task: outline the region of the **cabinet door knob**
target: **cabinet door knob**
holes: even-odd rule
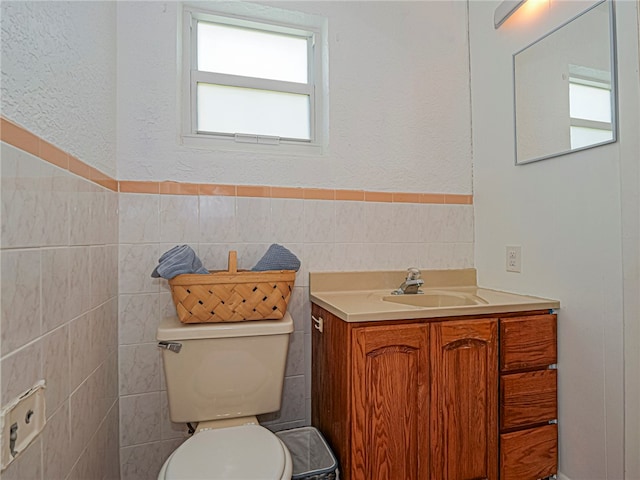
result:
[[[316,317],[312,315],[312,319],[314,324],[314,328],[318,330],[319,332],[323,332],[323,318],[321,317],[316,318]]]

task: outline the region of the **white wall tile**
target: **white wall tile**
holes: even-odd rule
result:
[[[357,271],[370,270],[371,268],[370,260],[367,255],[367,250],[364,244],[358,243],[336,243],[334,251],[335,259],[335,265],[340,267],[341,270],[348,270]]]
[[[41,254],[39,250],[1,250],[1,275],[2,279],[0,292],[1,298],[1,351],[6,354],[38,337],[41,332],[41,291],[40,286],[41,264]]]
[[[91,371],[91,367],[94,362],[91,358],[91,342],[92,338],[91,333],[91,319],[95,312],[89,312],[78,317],[70,322],[69,327],[69,343],[70,355],[69,378],[71,392],[77,388],[87,377]]]
[[[160,255],[158,244],[142,244],[126,245],[124,244],[119,246],[119,287],[120,293],[156,293],[160,291],[160,280],[151,277],[152,270],[157,266]]]
[[[118,342],[118,317],[119,313],[118,306],[118,297],[114,296],[100,307],[101,313],[100,311],[101,316],[104,320],[104,325],[99,325],[100,329],[100,333],[103,337],[103,342],[107,348],[106,354],[117,350]]]
[[[159,241],[166,243],[197,243],[199,239],[199,229],[198,225],[199,211],[198,196],[176,195],[160,195],[160,232]]]
[[[159,241],[160,235],[160,195],[152,195],[121,193],[119,195],[119,239],[120,243],[151,243]]]
[[[70,225],[69,208],[72,195],[72,180],[69,173],[54,166],[41,161],[43,170],[40,185],[40,191],[38,195],[38,206],[39,212],[37,218],[42,220],[42,228],[43,236],[40,245],[47,246],[68,245],[70,232]]]
[[[97,239],[98,236],[95,231],[94,220],[92,209],[97,189],[98,188],[83,179],[74,176],[71,182],[72,186],[72,191],[70,199],[70,245],[88,245],[92,244],[92,240]],[[96,222],[102,220],[98,217],[95,217]]]
[[[34,342],[3,358],[0,363],[1,379],[1,392],[0,400],[2,405],[5,405],[32,387],[38,381],[42,378],[42,342]]]
[[[236,225],[236,198],[229,196],[199,196],[199,241],[202,243],[223,243],[236,242],[239,237]]]
[[[428,244],[426,250],[426,256],[424,263],[432,269],[445,269],[468,268],[473,267],[473,244],[439,243]]]
[[[105,228],[104,237],[102,240],[103,243],[115,245],[119,243],[119,193],[106,190],[105,213],[104,222]]]
[[[101,419],[99,416],[99,409],[96,403],[101,399],[100,392],[97,387],[96,377],[92,375],[88,378],[70,395],[69,402],[70,432],[71,440],[68,446],[73,459],[78,459],[98,427]]]
[[[304,241],[308,243],[332,243],[335,239],[335,206],[333,201],[319,200],[304,200]]]
[[[161,362],[160,350],[155,342],[146,344],[126,345],[120,347],[119,352],[119,361],[120,395],[128,395],[153,392],[157,392],[160,388]]]
[[[71,298],[70,291],[70,264],[69,255],[70,249],[66,248],[50,249],[42,250],[42,303],[43,307],[42,318],[42,325],[43,333],[54,329],[70,320],[70,303],[77,300]]]
[[[164,459],[164,452],[159,442],[151,443],[126,447],[120,449],[121,466],[121,480],[157,480],[158,474],[163,463]]]
[[[157,441],[161,439],[161,392],[155,392],[138,395],[124,396],[120,397],[120,424],[122,427],[120,430],[120,443],[121,447],[125,447],[138,444]]]
[[[43,377],[46,383],[45,395],[48,415],[54,413],[67,399],[70,391],[69,386],[69,343],[68,326],[65,325],[50,333],[43,337],[42,342],[42,367]]]
[[[149,294],[121,294],[119,300],[119,344],[122,345],[151,342],[155,340],[156,331],[162,317],[160,313],[160,294],[154,293]]]
[[[306,295],[306,287],[295,285],[287,307],[287,310],[292,317],[294,324],[294,331],[304,331],[304,321],[305,323],[303,305],[305,301],[308,301],[308,295]]]
[[[277,412],[269,413],[258,416],[260,423],[267,425],[291,422],[305,419],[306,415],[305,398],[305,377],[301,375],[299,376],[289,377],[285,378],[283,390],[283,395],[282,408]]]
[[[304,352],[304,331],[294,331],[290,336],[289,347],[285,373],[285,377],[304,375],[304,363],[305,359]]]
[[[106,442],[104,453],[105,453],[107,467],[104,476],[104,480],[120,480],[120,459],[119,454],[120,450],[119,443],[119,415],[118,402],[116,402],[109,412],[105,420],[106,426],[106,432],[105,436]]]
[[[51,412],[44,430],[42,434],[43,452],[42,465],[43,463],[43,478],[50,479],[64,479],[68,473],[72,464],[72,459],[69,447],[71,438],[69,428],[69,407],[67,401],[60,408]],[[47,403],[48,409],[51,405]]]
[[[105,402],[108,412],[118,405],[119,392],[118,391],[119,382],[118,361],[118,350],[114,350],[103,364],[103,367],[105,371],[104,384],[104,392]]]
[[[201,243],[199,246],[199,256],[205,267],[209,270],[228,270],[228,255],[230,250],[238,250],[238,244],[222,243],[217,243],[213,244],[207,243]],[[238,261],[245,261],[244,257]]]
[[[43,163],[32,155],[2,143],[2,190],[1,194],[2,212],[2,247],[26,247],[43,245],[45,237],[45,225],[43,215],[43,195],[47,194],[42,188],[45,181],[42,176],[45,167]]]
[[[420,228],[420,235],[423,241],[426,243],[442,242],[444,237],[443,232],[445,221],[445,210],[447,206],[443,205],[437,205],[427,204],[422,207],[419,216],[421,220],[419,224]]]
[[[109,297],[109,273],[110,268],[108,256],[107,247],[101,246],[91,246],[90,251],[91,290],[91,308],[94,308],[106,301]]]
[[[271,207],[271,198],[258,198],[238,197],[236,200],[236,221],[238,232],[238,241],[242,242],[263,243],[271,244],[273,237]]]
[[[159,295],[159,313],[160,311],[159,320],[163,319],[168,316],[173,316],[177,315],[175,304],[172,297],[171,293],[165,292]]]
[[[70,270],[69,275],[69,287],[70,291],[69,308],[69,314],[71,318],[75,318],[89,310],[91,306],[91,298],[92,294],[91,289],[91,254],[90,247],[86,246],[80,247],[73,247],[69,249],[69,266]]]
[[[259,261],[269,248],[270,244],[268,243],[246,243],[237,245],[238,263],[238,269],[250,269]]]
[[[89,318],[90,342],[88,356],[85,360],[89,367],[90,371],[95,370],[106,359],[110,352],[110,343],[112,339],[108,337],[107,333],[109,330],[109,314],[106,308],[106,303],[90,312]]]
[[[97,450],[97,438],[93,436],[88,443],[85,449],[81,454],[79,459],[73,466],[67,480],[77,480],[96,479],[101,477],[100,460]]]
[[[305,243],[303,249],[301,273],[299,277],[301,281],[301,286],[308,286],[308,273],[312,271],[334,271],[337,267],[334,260],[335,246],[331,243],[321,243],[319,244]]]
[[[336,225],[335,240],[336,243],[361,243],[366,241],[365,216],[365,203],[352,201],[335,201],[335,221]]]
[[[392,242],[394,237],[393,224],[394,220],[393,217],[394,213],[393,211],[394,205],[390,203],[364,202],[365,218],[365,231],[367,242],[386,243]]]
[[[3,480],[41,480],[42,476],[42,440],[38,437],[32,444],[27,447],[26,451],[13,462],[6,470],[2,472],[2,476]]]
[[[305,218],[304,207],[304,201],[299,199],[283,199],[273,198],[271,202],[272,217],[273,241],[277,243],[298,243],[304,241]]]
[[[420,213],[421,205],[406,203],[392,203],[389,214],[390,216],[389,223],[385,223],[388,229],[387,235],[388,241],[395,243],[404,243],[419,242],[423,241],[420,235],[420,223],[418,218]]]

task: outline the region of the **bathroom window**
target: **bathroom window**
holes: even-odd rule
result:
[[[184,12],[183,59],[183,141],[187,143],[196,142],[200,145],[245,150],[275,149],[298,152],[318,150],[323,142],[322,72],[321,29],[313,29],[228,16],[187,8]]]
[[[613,131],[611,110],[611,85],[596,79],[574,77],[570,77],[569,82],[570,114],[570,132],[571,148],[574,149],[609,141],[613,139]]]

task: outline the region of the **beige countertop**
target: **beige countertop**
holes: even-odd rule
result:
[[[461,270],[422,270],[422,279],[426,282],[421,289],[424,294],[391,295],[391,291],[397,289],[406,277],[406,271],[336,272],[324,272],[310,273],[310,300],[345,321],[354,322],[448,317],[453,316],[494,314],[537,310],[556,309],[560,307],[559,301],[531,296],[509,293],[477,286],[475,268]]]

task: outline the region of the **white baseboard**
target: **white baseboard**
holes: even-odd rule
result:
[[[558,471],[557,478],[559,480],[571,480],[570,478],[563,474],[559,472]]]

